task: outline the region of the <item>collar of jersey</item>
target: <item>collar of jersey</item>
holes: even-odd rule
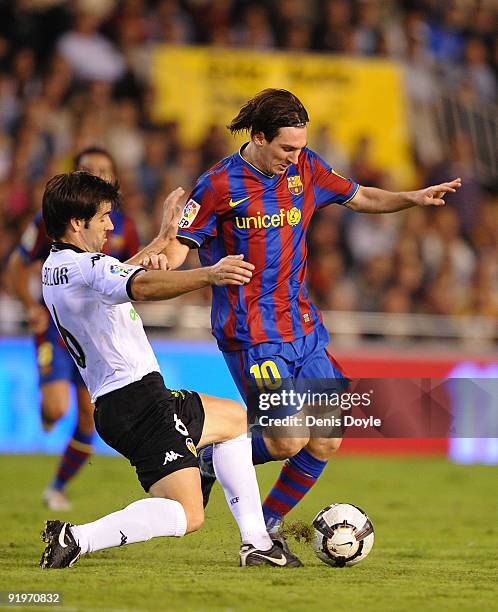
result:
[[[242,151],[249,143],[250,142],[245,142],[240,148],[238,152],[240,159],[249,166],[260,174],[267,178],[274,178],[274,174],[270,175],[262,171],[245,159],[242,155]]]
[[[69,249],[79,253],[84,253],[85,251],[75,245],[69,243],[61,242],[54,242],[52,245],[52,250],[54,251],[58,251],[66,249]]]

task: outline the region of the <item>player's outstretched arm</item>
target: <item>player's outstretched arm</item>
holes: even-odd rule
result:
[[[147,245],[125,263],[144,266],[160,270],[169,270],[168,258],[163,253],[170,243],[177,242],[176,235],[180,218],[183,210],[180,201],[185,192],[182,187],[178,187],[167,196],[163,206],[163,215],[160,229],[158,235]]]
[[[414,191],[404,192],[392,192],[371,187],[367,187],[361,186],[356,194],[348,204],[348,207],[357,212],[374,213],[387,213],[394,212],[417,206],[441,206],[445,204],[444,198],[445,194],[456,191],[461,185],[461,179],[457,178],[452,181]]]
[[[131,282],[131,294],[134,300],[139,301],[165,300],[211,285],[243,285],[248,283],[251,279],[254,266],[248,262],[243,261],[243,255],[236,255],[223,258],[213,266],[184,271],[174,271],[152,270],[135,275]]]

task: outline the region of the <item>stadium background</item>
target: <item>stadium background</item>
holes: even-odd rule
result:
[[[363,184],[394,189],[415,188],[460,175],[464,187],[448,197],[445,209],[414,209],[394,215],[359,215],[331,206],[317,216],[309,238],[309,284],[333,337],[333,351],[355,372],[377,375],[446,376],[457,367],[475,375],[492,376],[496,356],[498,300],[497,245],[496,33],[493,28],[493,4],[484,0],[440,2],[434,0],[276,1],[222,0],[24,1],[0,4],[0,302],[2,311],[0,451],[5,452],[55,452],[61,449],[75,414],[71,414],[48,436],[42,435],[38,418],[35,362],[21,307],[11,295],[3,265],[38,208],[46,179],[55,173],[70,169],[75,151],[95,143],[107,147],[118,162],[125,211],[136,219],[143,243],[156,232],[164,195],[179,184],[189,191],[199,173],[240,145],[223,128],[244,100],[265,86],[289,87],[302,98],[311,113],[310,144],[341,173]],[[212,393],[236,397],[236,390],[208,334],[209,291],[198,292],[165,304],[140,306],[141,316],[153,333],[167,380],[171,385],[194,385]],[[417,446],[418,450],[445,451],[444,443]],[[196,266],[197,254],[192,252],[186,265]],[[197,371],[209,373],[199,381]]]
[[[4,264],[39,206],[45,182],[53,173],[70,170],[75,152],[93,143],[107,147],[118,161],[125,211],[136,219],[144,243],[156,230],[165,193],[180,184],[188,191],[201,171],[236,148],[224,127],[243,101],[266,85],[288,86],[301,96],[311,115],[310,144],[339,171],[363,184],[396,189],[415,188],[460,175],[464,185],[443,210],[415,209],[393,215],[362,216],[332,205],[318,214],[309,239],[309,284],[333,338],[332,352],[356,375],[381,376],[498,378],[498,342],[496,69],[498,48],[493,0],[5,0],[0,7],[0,590],[63,590],[64,603],[72,610],[204,610],[235,609],[338,610],[497,610],[496,468],[488,465],[456,465],[452,463],[498,463],[496,439],[347,440],[314,489],[289,517],[309,522],[319,508],[338,500],[363,506],[373,518],[377,541],[370,559],[350,572],[335,572],[317,560],[303,543],[291,541],[306,567],[291,578],[262,570],[243,574],[236,566],[236,529],[218,486],[207,509],[206,528],[186,541],[172,539],[106,551],[90,556],[69,572],[39,572],[37,534],[48,515],[41,502],[42,491],[73,428],[75,409],[48,435],[40,427],[35,354],[21,307],[12,295]],[[236,398],[236,389],[209,332],[209,290],[163,304],[139,306],[168,382]],[[85,522],[125,505],[143,494],[125,460],[98,454],[71,485],[71,522]],[[270,489],[280,465],[275,463],[257,468],[262,495]],[[482,396],[461,398],[470,410],[481,408]],[[197,265],[194,252],[186,265]],[[99,454],[110,451],[100,442]]]

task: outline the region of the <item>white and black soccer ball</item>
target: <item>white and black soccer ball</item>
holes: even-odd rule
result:
[[[372,523],[366,513],[354,505],[343,503],[337,503],[326,507],[319,512],[313,521],[314,533],[312,543],[313,550],[320,560],[327,564],[336,567],[352,566],[365,559],[373,547],[374,539],[374,531]]]

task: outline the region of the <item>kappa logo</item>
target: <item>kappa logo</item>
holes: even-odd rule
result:
[[[168,463],[175,461],[179,458],[183,457],[184,456],[174,451],[168,451],[165,453],[165,457],[163,465],[165,465]]]
[[[199,203],[192,199],[190,199],[185,206],[183,212],[182,216],[178,224],[179,228],[186,228],[190,227],[195,219],[199,212],[201,207]]]
[[[97,253],[99,254],[94,255],[91,257],[92,267],[95,267],[96,262],[98,262],[101,258],[105,257],[105,255],[101,253]]]
[[[240,204],[249,199],[249,196],[245,197],[236,201],[233,201],[231,198],[229,202],[229,207],[233,207],[232,208]]]

